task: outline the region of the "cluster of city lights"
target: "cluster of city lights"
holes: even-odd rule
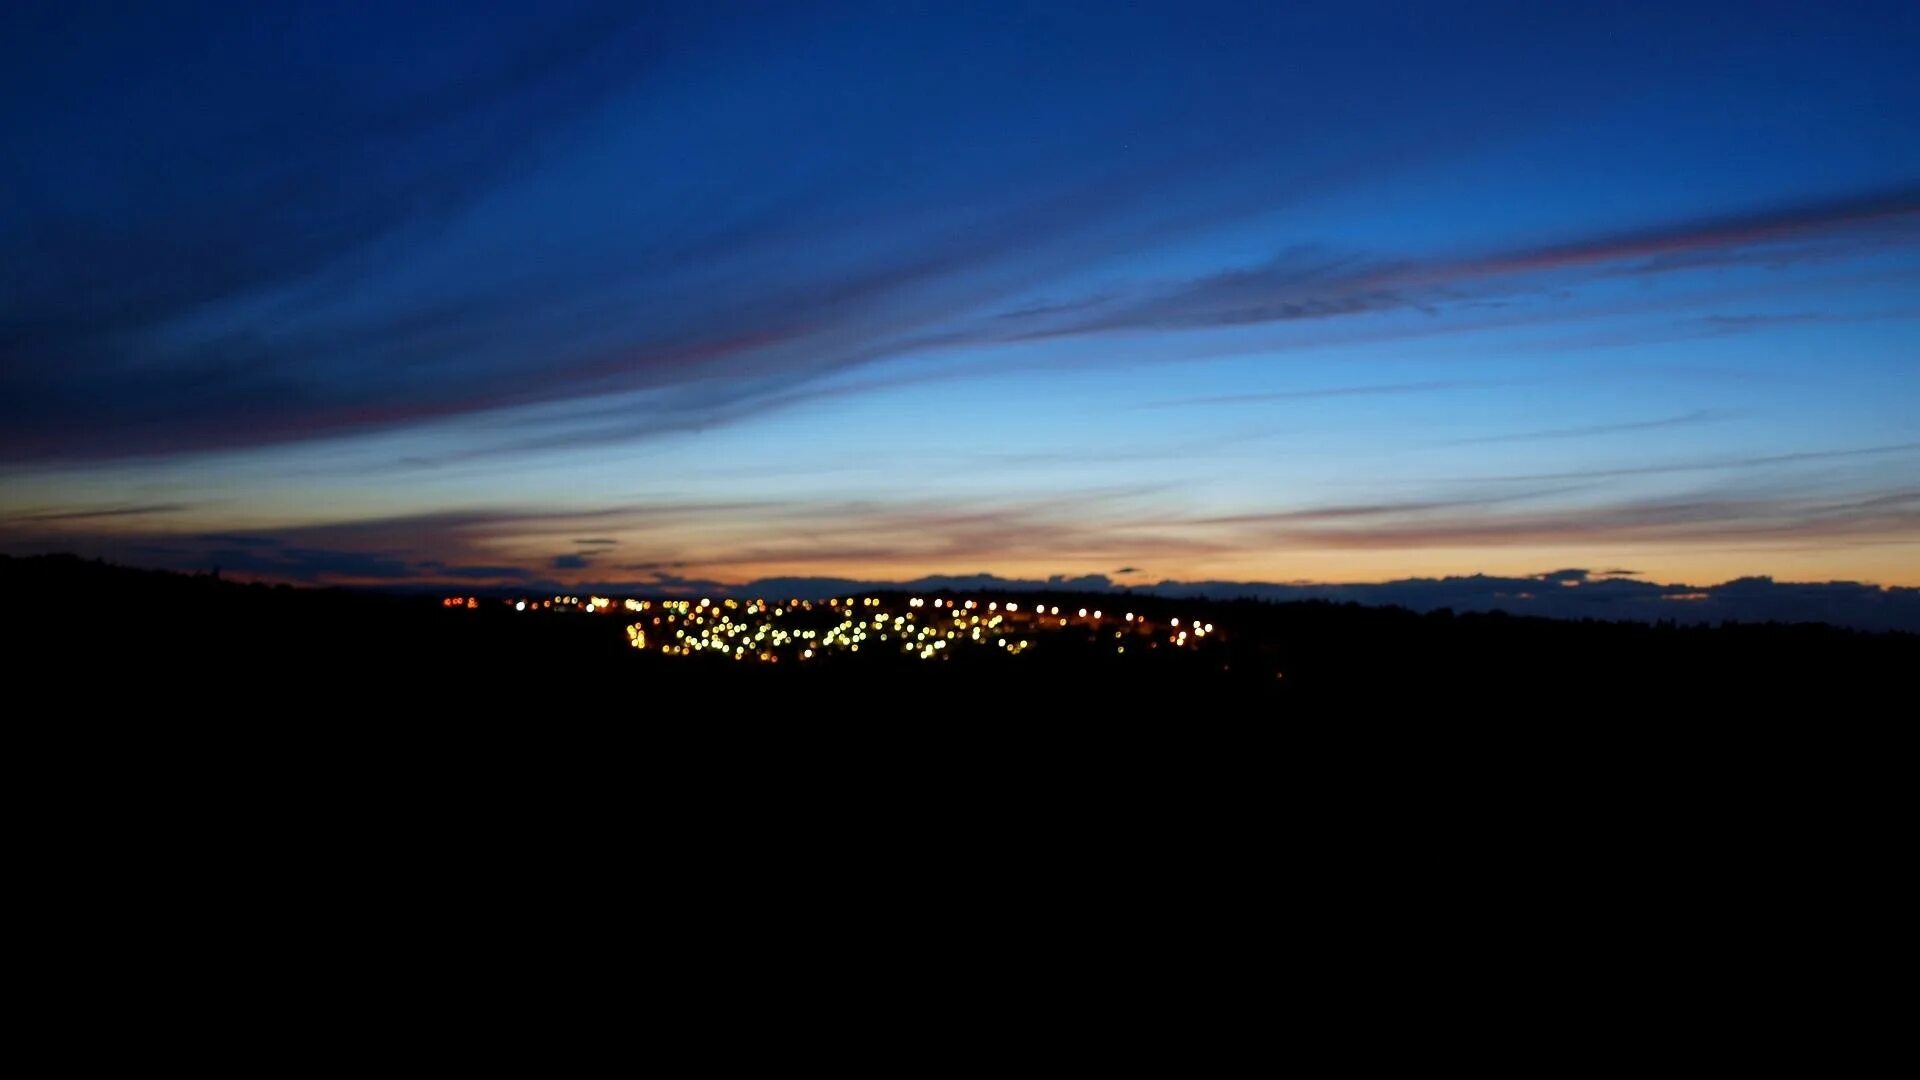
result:
[[[810,661],[828,654],[888,651],[926,661],[945,660],[961,650],[982,649],[1017,656],[1032,648],[1036,637],[1074,630],[1110,645],[1115,655],[1136,648],[1185,648],[1217,635],[1211,623],[1173,618],[1161,624],[1141,614],[1003,600],[909,597],[898,607],[877,596],[785,601],[722,599],[615,600],[610,597],[558,595],[547,598],[519,598],[503,601],[514,612],[608,614],[622,612],[641,617],[625,628],[631,646],[671,656],[706,654],[770,663]],[[443,597],[443,607],[477,609],[477,597]]]
[[[1020,602],[911,597],[897,610],[878,597],[852,597],[825,601],[709,600],[637,601],[634,609],[646,616],[626,628],[631,646],[673,656],[707,654],[765,663],[806,662],[828,654],[888,651],[924,661],[946,660],[962,649],[992,650],[1013,656],[1025,653],[1041,635],[1074,629],[1111,643],[1116,654],[1125,654],[1129,643],[1150,648],[1184,648],[1214,634],[1213,624],[1172,620],[1163,626],[1131,611],[1117,616],[1098,609],[1030,605],[1023,610]]]
[[[541,611],[583,612],[589,614],[606,614],[621,606],[628,611],[639,611],[641,602],[629,599],[618,605],[612,598],[591,596],[587,597],[558,595],[545,599],[520,598],[503,601],[508,607],[518,612]],[[443,607],[477,609],[480,605],[478,598],[454,596],[441,599]]]

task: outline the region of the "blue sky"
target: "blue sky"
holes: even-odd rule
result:
[[[1914,4],[1154,4],[500,5],[25,5],[0,13],[0,551],[73,550],[147,565],[232,568],[303,582],[613,582],[968,573],[1294,581],[1626,567],[1666,580],[1716,582],[1753,574],[1920,585],[1920,16]]]

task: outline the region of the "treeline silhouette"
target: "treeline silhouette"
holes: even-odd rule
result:
[[[638,616],[520,614],[493,598],[473,610],[446,608],[438,597],[240,583],[210,575],[140,570],[66,556],[0,557],[0,589],[13,613],[16,672],[75,672],[85,693],[184,700],[215,711],[315,705],[418,708],[437,714],[510,709],[586,716],[624,707],[647,717],[888,710],[938,719],[1106,715],[1207,721],[1267,713],[1273,706],[1309,705],[1320,715],[1573,715],[1600,705],[1652,715],[1738,707],[1898,714],[1903,677],[1920,668],[1920,636],[1850,631],[1823,625],[1572,622],[1497,614],[1426,613],[1336,603],[1174,600],[1124,594],[1021,594],[1026,601],[1208,619],[1220,630],[1203,648],[1116,651],[1091,631],[1048,632],[1018,658],[988,650],[956,651],[951,660],[929,663],[883,649],[775,665],[708,656],[670,657],[628,648],[623,627]]]

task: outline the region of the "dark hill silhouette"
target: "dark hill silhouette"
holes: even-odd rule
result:
[[[626,647],[626,616],[518,616],[496,599],[471,610],[447,610],[437,598],[239,583],[214,577],[132,569],[68,556],[0,558],[0,586],[19,629],[18,671],[75,672],[88,694],[193,701],[211,712],[242,713],[319,704],[418,709],[433,717],[530,709],[539,715],[682,715],[688,702],[706,702],[717,716],[735,704],[800,714],[823,704],[937,719],[1069,716],[1177,717],[1184,721],[1266,715],[1274,705],[1311,705],[1316,715],[1467,716],[1489,715],[1574,716],[1602,704],[1648,716],[1752,706],[1875,714],[1899,709],[1900,675],[1920,668],[1920,635],[1850,631],[1817,624],[1686,625],[1540,619],[1495,613],[1417,612],[1330,602],[1213,601],[1119,594],[1028,593],[1021,596],[1073,608],[1085,603],[1202,616],[1222,627],[1221,641],[1200,652],[1114,654],[1065,633],[1019,657],[959,655],[952,662],[927,664],[877,651],[801,666],[772,667],[698,656],[670,658]]]

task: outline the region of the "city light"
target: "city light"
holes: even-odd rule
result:
[[[820,604],[792,598],[777,606],[764,599],[648,599],[558,595],[549,600],[509,599],[501,602],[516,612],[601,614],[619,610],[643,616],[625,627],[632,648],[677,657],[708,654],[767,663],[860,653],[862,645],[884,644],[883,654],[945,662],[959,653],[991,649],[997,655],[1019,655],[1039,643],[1068,650],[1105,639],[1114,656],[1125,654],[1129,637],[1151,648],[1191,649],[1216,636],[1214,624],[1168,619],[1169,632],[1155,637],[1151,620],[1128,611],[1122,623],[1101,625],[1105,614],[1100,609],[1077,608],[1062,616],[1058,606],[1036,605],[1023,612],[1018,601],[932,598],[939,615],[923,614],[928,598],[834,597]],[[440,598],[443,608],[478,610],[478,597],[453,596]]]
[[[683,600],[659,601],[660,614],[627,627],[629,643],[636,649],[679,657],[705,654],[775,664],[782,659],[812,660],[863,653],[862,645],[885,644],[881,655],[903,656],[929,662],[946,661],[963,652],[991,649],[997,655],[1015,656],[1057,640],[1061,649],[1092,643],[1097,627],[1060,615],[1058,606],[1037,606],[1025,614],[1015,601],[931,600],[940,615],[930,621],[917,615],[926,598],[834,597],[816,615],[811,604],[796,600],[775,608],[764,600],[689,603]],[[1143,641],[1152,648],[1192,648],[1211,629],[1198,626],[1153,641],[1148,621],[1128,612],[1128,626],[1112,632],[1113,656],[1124,655],[1129,636]],[[1078,616],[1100,620],[1102,613],[1080,607]],[[630,612],[653,602],[623,603]],[[649,627],[662,644],[650,645]]]

